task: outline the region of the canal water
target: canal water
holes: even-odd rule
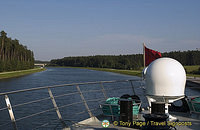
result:
[[[47,70],[45,71],[32,74],[21,77],[15,78],[10,79],[0,80],[0,93],[17,90],[33,88],[56,85],[64,84],[77,83],[90,82],[99,81],[122,80],[129,80],[136,79],[140,80],[140,78],[134,76],[130,76],[108,72],[89,70],[85,69],[71,68],[47,68]],[[62,125],[59,121],[55,110],[39,114],[29,118],[21,119],[24,117],[53,108],[51,100],[50,99],[34,103],[16,107],[12,107],[14,112],[18,129],[23,130],[27,130],[35,128],[42,129],[61,129]],[[75,122],[83,120],[88,118],[89,114],[87,112],[83,103],[79,103],[68,107],[64,107],[59,109],[63,119],[67,125],[69,125]],[[41,90],[34,91],[12,94],[8,95],[12,105],[20,104],[22,103],[49,97],[48,89],[43,89]],[[133,94],[130,83],[108,83],[104,85],[105,89],[113,89],[106,92],[108,97],[119,97],[125,94]],[[0,130],[6,130],[13,129],[9,116],[7,109],[1,110],[1,109],[6,107],[4,96],[0,96]],[[79,94],[64,96],[55,98],[58,107],[76,102],[80,102],[81,98]],[[72,92],[77,92],[76,86],[64,86],[66,87],[52,88],[51,90],[54,96],[66,94]],[[145,107],[144,99],[145,100],[143,83],[139,81],[133,83],[135,90],[136,94],[140,97],[143,103],[142,105]],[[86,100],[95,99],[100,99],[104,98],[103,92],[98,92],[94,93],[90,93],[85,93],[83,94]],[[100,102],[88,102],[88,105],[91,110],[94,109],[93,114],[97,115],[102,113],[99,107]],[[80,89],[83,91],[90,90],[94,90],[101,89],[100,84],[94,85],[80,85]],[[195,90],[186,88],[185,94],[189,96],[200,95],[200,91]],[[7,123],[7,125],[2,125]],[[44,127],[37,127],[42,126]]]
[[[123,75],[109,72],[97,71],[84,69],[72,68],[47,68],[47,70],[45,71],[32,74],[21,77],[15,78],[10,79],[0,80],[0,93],[5,92],[24,89],[35,88],[45,86],[49,86],[61,84],[79,83],[86,82],[101,81],[120,80],[139,79],[138,77],[130,76]],[[61,124],[58,120],[58,118],[55,111],[48,111],[50,112],[43,113],[39,115],[17,121],[17,125],[18,129],[26,130],[34,128],[45,124],[46,126],[37,129],[61,129]],[[37,112],[43,111],[54,107],[53,106],[51,100],[46,100],[38,103],[34,103],[13,108],[16,120]],[[80,114],[75,113],[80,113],[85,110],[84,104],[77,104],[70,107],[60,109],[61,114],[67,125],[77,121],[83,120],[89,117],[87,112]],[[10,99],[12,105],[14,105],[43,98],[49,97],[47,88],[46,90],[33,91],[8,95]],[[107,91],[108,97],[118,97],[124,94],[132,94],[131,85],[127,83],[121,84],[116,83],[114,84],[105,84],[105,89],[114,88],[119,86],[130,87],[130,89],[124,89],[118,91]],[[0,130],[3,129],[12,129],[12,125],[9,117],[7,109],[0,111]],[[73,95],[56,98],[57,105],[60,106],[75,102],[81,101],[80,95],[79,94]],[[54,96],[67,93],[77,91],[76,86],[68,86],[66,87],[62,87],[51,90]],[[86,99],[103,98],[103,93],[91,93],[84,95]],[[84,90],[101,89],[99,85],[83,85],[79,87],[82,91]],[[0,109],[6,107],[5,103],[4,96],[0,96]],[[90,109],[99,107],[98,102],[88,103]],[[92,112],[98,114],[99,114],[98,109]],[[136,82],[135,86],[139,86],[141,84]],[[6,123],[10,124],[2,126],[1,125]]]

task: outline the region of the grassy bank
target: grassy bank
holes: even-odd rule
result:
[[[138,70],[125,70],[115,69],[105,68],[101,68],[85,67],[66,67],[69,68],[76,68],[87,69],[101,71],[112,72],[122,74],[128,75],[141,77],[142,75],[142,69]],[[200,75],[196,74],[192,74],[192,72],[197,71],[199,69],[200,65],[195,65],[197,66],[184,66],[184,67],[187,71],[187,76],[190,77],[200,77]]]
[[[102,68],[98,68],[84,67],[86,69],[96,70],[100,71],[104,71],[117,73],[129,75],[142,77],[140,76],[142,76],[142,69],[138,70],[126,70],[112,69]],[[192,72],[197,71],[198,71],[198,70],[200,66],[200,65],[197,65],[193,66],[184,66],[184,67],[187,71],[187,76],[190,77],[200,77],[200,75],[196,74],[192,74]]]
[[[192,66],[184,66],[185,69],[187,73],[187,76],[192,77],[200,77],[200,75],[196,73],[199,72],[200,65],[194,65]]]
[[[125,70],[115,69],[101,68],[92,68],[88,67],[85,69],[88,69],[100,71],[112,72],[122,74],[128,75],[141,77],[142,75],[141,76],[142,72],[141,70]]]
[[[17,77],[22,76],[30,74],[37,72],[43,71],[47,69],[43,68],[33,68],[35,69],[23,70],[17,71],[5,72],[1,72],[0,75],[0,79],[3,79]]]
[[[200,65],[194,65],[190,66],[184,66],[184,68],[185,68],[187,72],[192,73],[190,72],[197,71],[199,69]]]

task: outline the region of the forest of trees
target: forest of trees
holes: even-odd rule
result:
[[[1,30],[0,41],[0,72],[7,71],[21,70],[34,68],[34,56],[32,51],[27,49],[27,47],[20,44],[18,40],[16,39],[12,40],[11,38],[7,37],[7,36],[6,32],[2,31]]]
[[[60,59],[55,59],[51,60],[50,65],[53,66],[61,66],[80,67],[89,67],[104,68],[123,69],[131,69],[136,70],[141,68],[142,66],[143,68],[143,54],[134,54],[132,55],[123,55],[115,56],[107,55],[91,56],[71,57],[67,57]],[[177,60],[183,65],[200,65],[200,51],[196,50],[192,50],[194,51],[187,51],[179,52],[181,51],[168,52],[162,53],[162,57],[169,57],[173,58]]]
[[[90,67],[103,68],[107,68],[124,69],[137,69],[141,67],[143,63],[142,55],[140,54],[136,54],[138,55],[123,55],[115,56],[109,55],[96,56],[78,57],[66,57],[62,59],[59,59],[51,60],[50,65],[53,66],[64,66],[81,67]]]

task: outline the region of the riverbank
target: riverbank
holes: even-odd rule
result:
[[[17,71],[3,72],[0,73],[0,79],[4,79],[18,77],[30,74],[42,71],[47,70],[44,68],[33,68],[35,69],[21,70]]]
[[[136,76],[141,77],[142,75],[142,70],[122,70],[118,69],[104,68],[100,68],[86,67],[69,67],[59,66],[55,66],[53,67],[66,68],[75,68],[86,69],[100,71],[110,72],[122,74],[127,75]]]
[[[140,70],[127,70],[115,69],[105,68],[101,68],[85,67],[62,67],[63,68],[74,68],[87,69],[101,71],[111,72],[116,73],[128,75],[142,77],[142,69]],[[198,70],[197,68],[199,68],[199,66],[197,66],[196,65],[196,69],[190,69],[195,67],[193,66],[186,66],[188,72],[196,70]],[[188,73],[187,76],[187,78],[191,78],[200,77],[200,75],[194,74],[192,74]],[[61,67],[61,66],[55,66],[57,67]],[[185,66],[184,67],[185,69]]]
[[[142,75],[142,71],[140,70],[124,70],[116,69],[102,68],[98,68],[86,67],[82,67],[85,69],[95,70],[99,71],[103,71],[116,73],[128,75],[141,77]]]
[[[104,71],[118,73],[128,75],[142,77],[142,69],[140,70],[126,70],[114,69],[104,68],[100,68],[84,67],[77,67],[80,68],[94,70],[100,71]],[[184,67],[187,71],[187,75],[186,73],[187,78],[191,78],[200,77],[200,75],[196,74],[192,74],[191,72],[198,71],[198,70],[200,66],[198,65],[194,66],[184,66]]]

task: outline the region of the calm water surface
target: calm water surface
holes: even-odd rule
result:
[[[118,74],[107,72],[97,71],[84,69],[68,68],[47,68],[46,71],[36,73],[22,77],[3,80],[0,81],[0,93],[4,92],[24,89],[40,87],[45,86],[49,86],[61,84],[76,83],[83,82],[98,81],[121,80],[133,79],[137,79],[137,77]],[[55,111],[51,111],[31,118],[25,118],[27,119],[17,121],[17,127],[20,129],[31,129],[36,127],[42,125],[47,122],[50,123],[46,126],[38,129],[60,129],[61,125],[59,122]],[[51,100],[41,101],[41,102],[32,104],[15,107],[13,109],[16,119],[19,119],[30,114],[31,114],[49,109],[53,107]],[[35,100],[48,97],[48,92],[46,88],[45,90],[33,91],[24,93],[20,93],[8,95],[10,99],[12,105]],[[86,109],[83,104],[79,104],[69,107],[60,109],[63,118],[67,124],[71,124],[75,120],[81,120],[85,119],[89,117],[87,112],[79,115],[75,115],[74,113],[82,112]],[[60,106],[75,102],[81,100],[80,95],[76,94],[78,95],[73,95],[56,98],[57,105]],[[0,127],[0,129],[12,129],[7,109],[0,112],[0,125],[6,123],[10,124]],[[75,86],[69,86],[62,88],[52,89],[53,96],[67,93],[76,91],[77,90]],[[132,95],[132,90],[121,90],[117,92],[112,91],[107,92],[109,97],[116,96],[120,96],[127,93]],[[85,93],[84,95],[86,99],[103,98],[103,93]],[[100,89],[100,85],[84,85],[80,86],[81,91],[82,90]],[[91,109],[99,107],[98,102],[89,102],[88,104]],[[4,96],[0,96],[0,108],[6,107],[5,106]],[[116,84],[106,84],[105,89],[114,87],[118,87],[120,85],[115,83]],[[121,84],[121,86],[128,87],[131,85],[126,83],[127,84]],[[95,111],[93,112],[98,114],[99,111]]]
[[[90,70],[85,69],[67,68],[47,68],[46,71],[36,73],[22,77],[3,80],[0,80],[0,93],[10,91],[32,88],[35,88],[45,86],[49,86],[61,84],[77,83],[84,82],[99,81],[122,80],[135,79],[139,79],[138,77],[130,76],[123,75],[114,73]],[[17,121],[17,125],[18,129],[23,130],[27,130],[32,129],[45,124],[45,127],[40,127],[37,129],[62,129],[61,124],[58,120],[55,110],[44,113],[33,117],[20,120],[19,119],[25,116],[53,108],[51,100],[47,100],[36,103],[34,103],[17,107],[13,107],[14,114]],[[71,106],[62,108],[59,109],[64,120],[67,125],[71,124],[74,122],[83,120],[89,117],[88,113],[82,111],[86,111],[83,103]],[[8,95],[10,99],[12,106],[17,104],[49,97],[48,89],[44,89],[42,90],[34,91],[22,93],[12,94]],[[130,83],[115,83],[113,84],[104,84],[105,89],[116,89],[114,90],[106,91],[108,97],[119,97],[125,94],[132,94]],[[59,97],[55,99],[58,106],[62,106],[68,104],[81,101],[80,95],[78,94],[72,95]],[[6,110],[0,111],[0,130],[7,130],[12,129],[12,125],[9,117],[7,109]],[[61,95],[77,91],[76,86],[65,86],[67,87],[53,88],[51,89],[54,96]],[[145,105],[144,100],[146,99],[144,95],[144,90],[141,86],[141,82],[134,82],[135,91],[140,97],[143,102],[144,107]],[[83,93],[86,100],[93,99],[100,99],[105,98],[101,92],[97,92],[95,93]],[[95,116],[101,113],[100,109],[94,109],[99,108],[100,102],[88,102],[89,108],[96,111],[92,111]],[[82,91],[87,90],[93,90],[101,89],[100,85],[81,85],[80,88]],[[186,95],[200,95],[200,92],[192,89],[186,88]],[[6,107],[5,104],[4,96],[0,96],[0,109]],[[1,125],[6,123],[10,124],[2,126]],[[118,89],[123,88],[125,89]]]

